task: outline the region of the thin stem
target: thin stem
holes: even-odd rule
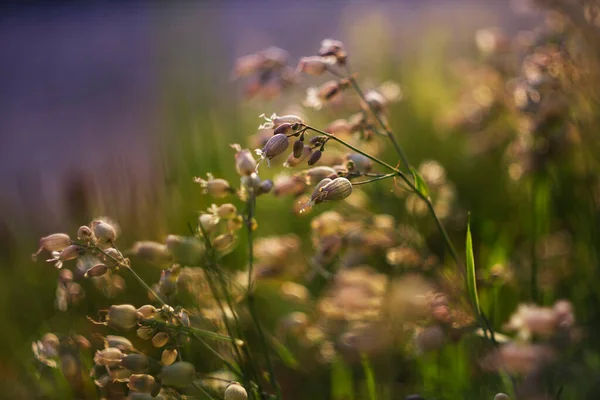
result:
[[[357,182],[352,182],[352,185],[355,186],[362,185],[377,181],[386,179],[397,176],[397,174],[395,173],[391,173],[389,174],[383,175],[370,179]]]
[[[275,389],[277,395],[277,399],[282,399],[281,389],[278,382],[275,377],[273,365],[271,360],[269,348],[259,320],[256,314],[253,281],[254,260],[253,237],[253,222],[255,205],[256,201],[254,192],[251,187],[249,190],[249,197],[247,203],[247,218],[246,222],[248,245],[248,261],[249,265],[248,288],[247,296],[249,312],[258,334],[265,354],[269,376],[269,380]]]
[[[208,397],[209,400],[217,400],[204,389],[201,385],[194,381],[193,383],[192,381],[192,385],[201,391],[204,395]]]

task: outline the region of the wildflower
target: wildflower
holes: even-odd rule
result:
[[[226,388],[224,396],[224,400],[247,400],[248,396],[246,389],[237,382],[233,382]]]
[[[341,65],[345,63],[347,56],[346,52],[345,52],[343,43],[341,41],[332,39],[326,39],[321,42],[321,46],[319,50],[318,54],[323,57],[331,56],[335,57],[336,61]]]
[[[95,239],[97,243],[102,244],[109,244],[113,243],[116,239],[118,234],[118,225],[111,221],[106,219],[99,219],[99,218],[92,221],[91,226],[92,231]]]
[[[88,277],[98,277],[103,275],[108,272],[108,268],[104,263],[100,263],[93,266],[85,272],[84,276],[87,278]]]
[[[284,124],[289,124],[293,127],[302,125],[304,123],[302,118],[298,116],[294,115],[287,115],[279,116],[276,114],[272,114],[269,118],[264,114],[260,115],[266,122],[260,125],[258,129],[270,129],[274,128],[275,129]]]
[[[92,240],[93,235],[92,230],[87,226],[83,225],[78,228],[77,235],[78,239],[88,242]]]
[[[311,204],[318,204],[324,201],[332,201],[346,199],[352,192],[352,184],[348,179],[339,177],[332,180],[327,178],[321,181],[317,186],[311,197]]]
[[[151,305],[144,305],[137,309],[138,314],[141,315],[142,318],[146,319],[153,318],[156,314],[158,310],[153,306]]]
[[[31,256],[35,260],[38,254],[43,250],[51,252],[59,252],[63,250],[71,244],[70,237],[66,234],[61,233],[57,233],[41,238],[39,242],[39,249]]]
[[[162,266],[161,265],[170,263],[172,257],[166,245],[164,244],[151,241],[137,241],[129,251],[129,253],[134,255],[141,260],[150,264]]]
[[[365,93],[364,100],[369,108],[373,110],[378,113],[384,110],[388,103],[384,96],[378,92],[374,90],[370,90]]]
[[[230,233],[226,233],[218,236],[212,240],[212,244],[215,249],[219,251],[225,251],[230,248],[233,244],[235,240],[236,236]]]
[[[109,347],[104,349],[96,351],[94,358],[94,363],[98,365],[109,367],[116,367],[120,364],[123,357],[123,353],[120,349],[113,347]]]
[[[163,385],[167,386],[180,387],[185,387],[192,383],[195,373],[195,368],[191,363],[180,361],[172,364],[163,366],[159,377]]]
[[[145,393],[152,393],[156,388],[156,382],[154,377],[150,375],[144,374],[134,374],[130,376],[127,386],[130,390],[134,392]]]
[[[290,123],[284,123],[280,125],[275,129],[273,131],[273,135],[282,134],[286,134],[293,130],[294,125]]]
[[[327,71],[329,67],[335,64],[336,60],[334,57],[310,56],[312,57],[305,57],[301,58],[298,64],[297,68],[297,72],[301,72],[305,73],[309,75],[321,75]]]
[[[149,366],[149,362],[148,358],[144,354],[138,353],[134,353],[132,354],[127,354],[122,357],[120,365],[125,368],[135,373],[142,373],[146,371]]]
[[[336,99],[349,84],[347,80],[342,80],[338,81],[332,80],[324,83],[317,88],[313,87],[308,88],[305,100],[303,101],[303,105],[306,107],[312,108],[319,111],[324,105]]]
[[[136,308],[132,305],[128,304],[121,305],[112,305],[109,309],[107,317],[107,324],[112,327],[123,330],[129,330],[137,326],[138,317],[138,313]]]
[[[208,194],[216,198],[221,198],[225,197],[232,192],[229,182],[224,179],[215,179],[212,174],[208,173],[207,176],[207,180],[197,177],[194,178],[194,182],[199,183],[203,189],[203,193]]]
[[[270,166],[270,160],[282,153],[288,148],[289,144],[289,138],[284,134],[276,134],[269,140],[262,150],[257,149],[256,152],[261,158],[261,160],[266,159],[269,166]]]
[[[250,175],[255,172],[256,168],[256,162],[249,149],[242,149],[239,144],[234,144],[230,146],[236,151],[235,158],[236,170],[240,176],[246,176]]]
[[[225,203],[217,207],[214,203],[209,210],[222,219],[228,220],[237,217],[237,209],[234,204],[229,203]]]
[[[46,262],[55,262],[55,266],[60,269],[63,265],[64,261],[72,260],[77,258],[85,253],[85,249],[77,245],[70,245],[61,251],[52,251],[53,258],[46,260]]]

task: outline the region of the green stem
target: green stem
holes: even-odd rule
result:
[[[355,186],[366,184],[377,181],[382,180],[393,177],[397,176],[397,174],[395,173],[391,173],[389,174],[383,175],[370,179],[357,182],[352,182],[352,185]]]
[[[266,361],[269,374],[269,380],[275,389],[277,395],[277,399],[281,400],[282,398],[281,389],[278,382],[275,377],[273,365],[271,360],[269,348],[259,320],[257,316],[255,306],[253,274],[254,268],[253,230],[254,209],[256,201],[253,189],[249,189],[249,197],[247,203],[247,218],[246,222],[248,245],[248,261],[249,265],[248,288],[247,296],[249,312],[256,329],[262,345]]]

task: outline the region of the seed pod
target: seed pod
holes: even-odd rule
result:
[[[213,214],[201,214],[198,219],[198,224],[202,227],[201,232],[203,231],[207,233],[208,234],[212,233],[216,228],[218,224],[219,220],[219,217]]]
[[[233,382],[226,388],[224,396],[224,400],[247,400],[248,396],[246,389],[237,382]]]
[[[292,167],[294,167],[298,165],[303,161],[312,155],[312,150],[310,146],[306,145],[303,144],[302,152],[298,158],[295,157],[294,153],[290,154],[287,159],[284,163],[283,166],[287,168]],[[298,141],[294,142],[298,144]]]
[[[152,342],[153,346],[159,348],[165,346],[168,342],[170,338],[168,334],[164,332],[159,332],[152,338]]]
[[[265,180],[261,182],[258,189],[258,195],[269,193],[272,189],[274,185],[274,184],[272,180]]]
[[[149,362],[148,358],[143,354],[134,353],[132,354],[128,354],[123,357],[121,361],[121,367],[128,369],[134,373],[142,373],[147,370],[149,366]]]
[[[311,196],[311,204],[318,204],[322,202],[323,201],[322,197],[323,197],[321,189],[332,182],[333,181],[329,178],[324,178],[326,179],[321,180],[316,186]]]
[[[122,359],[123,355],[120,349],[113,347],[109,347],[104,349],[96,351],[94,358],[94,364],[101,365],[109,367],[117,367],[120,363]]]
[[[114,347],[119,349],[124,352],[131,352],[135,350],[135,349],[131,341],[124,337],[120,336],[112,335],[108,335],[106,338],[106,347]]]
[[[137,310],[133,305],[127,304],[121,305],[112,305],[109,309],[108,313],[107,320],[108,325],[112,327],[117,329],[128,330],[132,329],[137,326],[138,315]]]
[[[298,140],[294,142],[293,149],[293,155],[295,158],[299,158],[302,156],[304,149],[304,144],[302,141]]]
[[[148,326],[141,326],[143,327],[138,328],[136,332],[137,336],[140,338],[144,340],[148,340],[152,338],[154,334],[154,329]]]
[[[162,352],[161,357],[161,363],[164,365],[170,365],[174,363],[176,361],[178,353],[176,349],[166,349]]]
[[[156,386],[156,382],[154,377],[150,375],[144,374],[134,374],[130,376],[127,386],[131,391],[143,393],[150,393],[154,390]]]
[[[170,365],[163,366],[159,377],[163,385],[168,386],[178,387],[180,388],[185,387],[191,384],[194,378],[195,372],[194,366],[191,363],[179,361],[181,362],[176,362]]]
[[[240,176],[247,176],[255,172],[256,168],[256,162],[249,149],[240,149],[236,152],[235,156],[236,170]]]
[[[84,225],[85,226],[81,226],[78,228],[77,235],[78,239],[85,241],[90,241],[92,238],[92,231],[89,227]]]
[[[507,394],[503,393],[498,393],[494,396],[494,400],[509,400],[509,396]]]
[[[272,120],[272,122],[274,126],[274,128],[276,128],[285,123],[288,123],[292,125],[299,124],[303,124],[303,120],[299,116],[293,115],[284,115],[282,116],[275,116]]]
[[[312,166],[313,165],[319,161],[322,155],[322,151],[320,150],[316,150],[310,157],[308,161],[308,165]]]
[[[108,267],[104,264],[100,263],[93,266],[85,272],[84,276],[87,278],[88,277],[98,277],[103,275],[108,271]]]
[[[106,221],[99,219],[95,219],[97,220],[92,221],[91,226],[92,231],[95,238],[99,243],[112,243],[116,240],[117,236],[117,228],[112,224]]]
[[[137,257],[141,260],[150,264],[159,266],[167,264],[171,262],[172,257],[166,245],[151,241],[140,241],[135,243],[129,252]]]
[[[289,138],[284,134],[277,134],[270,138],[266,144],[261,151],[261,157],[269,160],[277,156],[282,153],[288,148],[289,144]]]
[[[232,219],[227,222],[227,227],[229,231],[236,231],[241,229],[244,225],[243,216],[239,216],[233,219]]]
[[[371,160],[361,154],[357,153],[354,153],[346,155],[347,166],[350,171],[356,171],[360,173],[368,173],[372,170],[373,164]]]
[[[273,133],[274,135],[281,134],[286,134],[290,131],[292,130],[292,124],[290,123],[283,123],[276,128]]]
[[[73,272],[70,270],[66,269],[59,271],[58,279],[62,284],[66,284],[72,282],[73,280]]]

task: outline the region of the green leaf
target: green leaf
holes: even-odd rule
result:
[[[418,192],[425,197],[429,196],[428,195],[428,188],[427,184],[424,179],[423,179],[415,168],[411,167],[410,168],[413,175],[415,186]]]
[[[369,396],[369,400],[377,400],[376,386],[375,381],[375,377],[373,369],[371,364],[367,356],[363,354],[361,356],[361,360],[364,372]]]
[[[339,357],[335,357],[332,363],[331,376],[331,398],[334,400],[354,400],[354,388],[352,371],[350,367],[345,363],[343,359]]]
[[[478,296],[477,292],[476,279],[475,267],[474,260],[472,239],[470,227],[470,220],[467,225],[466,248],[466,259],[467,279],[467,283],[470,299],[479,317],[481,314]]]

